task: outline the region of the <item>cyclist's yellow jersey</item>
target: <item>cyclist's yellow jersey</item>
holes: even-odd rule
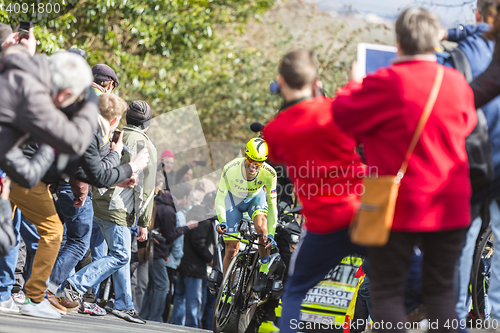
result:
[[[253,197],[262,191],[265,185],[266,190],[268,209],[267,217],[268,233],[274,235],[276,226],[277,212],[277,195],[276,190],[277,182],[277,178],[275,169],[267,163],[263,163],[256,177],[250,181],[246,180],[244,173],[244,162],[247,158],[237,158],[231,161],[224,166],[215,203],[216,212],[220,223],[226,222],[226,214],[225,199],[229,191],[237,202]]]

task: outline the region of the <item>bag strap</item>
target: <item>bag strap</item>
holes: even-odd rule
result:
[[[441,85],[444,73],[444,69],[442,65],[439,65],[437,71],[433,85],[418,124],[411,141],[410,145],[408,149],[404,160],[398,172],[396,181],[398,184],[403,177],[406,171],[408,164],[409,159],[413,152],[432,110],[436,101]]]

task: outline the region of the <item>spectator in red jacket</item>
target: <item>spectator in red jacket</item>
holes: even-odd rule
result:
[[[295,50],[285,55],[280,64],[278,81],[285,103],[277,116],[264,127],[263,134],[269,148],[269,159],[274,163],[286,165],[288,174],[294,185],[296,193],[303,206],[303,213],[306,218],[305,227],[306,233],[291,260],[289,271],[290,276],[284,289],[282,316],[280,322],[280,332],[289,332],[296,331],[302,301],[308,290],[324,278],[326,274],[346,256],[353,253],[364,253],[364,249],[351,243],[347,234],[347,228],[359,205],[359,196],[363,191],[362,179],[364,172],[359,155],[355,152],[356,142],[353,136],[344,132],[333,120],[331,109],[332,99],[321,96],[317,74],[317,64],[313,51],[303,50]]]
[[[377,332],[386,332],[391,324],[395,332],[405,332],[404,328],[396,325],[405,322],[403,299],[404,288],[414,247],[418,243],[424,254],[422,280],[423,301],[427,309],[430,325],[439,325],[438,331],[457,332],[456,326],[444,327],[446,322],[452,322],[457,318],[454,309],[456,300],[453,288],[453,279],[456,263],[463,244],[466,228],[470,222],[470,198],[471,192],[468,163],[464,140],[473,129],[477,121],[472,91],[463,76],[454,69],[444,68],[444,75],[435,104],[408,164],[407,172],[401,182],[389,241],[385,246],[369,248],[371,294],[373,303],[373,316],[378,323],[384,323]],[[434,14],[422,8],[411,8],[404,11],[395,22],[399,57],[392,66],[380,70],[362,80],[355,77],[341,90],[333,104],[334,120],[345,130],[351,132],[363,144],[368,167],[377,167],[379,175],[396,175],[403,161],[431,90],[438,69],[434,49],[438,44],[439,18]]]

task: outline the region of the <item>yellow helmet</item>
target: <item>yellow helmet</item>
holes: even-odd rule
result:
[[[266,142],[262,139],[260,138],[251,138],[246,145],[245,150],[246,156],[255,161],[264,161],[267,159],[268,155],[268,146]]]

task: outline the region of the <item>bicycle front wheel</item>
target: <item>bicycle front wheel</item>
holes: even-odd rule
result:
[[[238,253],[235,258],[231,261],[218,292],[214,306],[213,323],[213,329],[214,333],[226,332],[227,333],[237,333],[240,311],[238,307],[238,303],[241,297],[241,279],[245,269],[245,257],[243,253]]]
[[[471,282],[472,288],[471,287],[472,299],[472,313],[475,318],[484,320],[489,317],[488,294],[490,280],[492,259],[494,254],[493,241],[493,235],[491,227],[490,225],[483,234],[482,239],[476,251],[475,258],[474,258]]]

